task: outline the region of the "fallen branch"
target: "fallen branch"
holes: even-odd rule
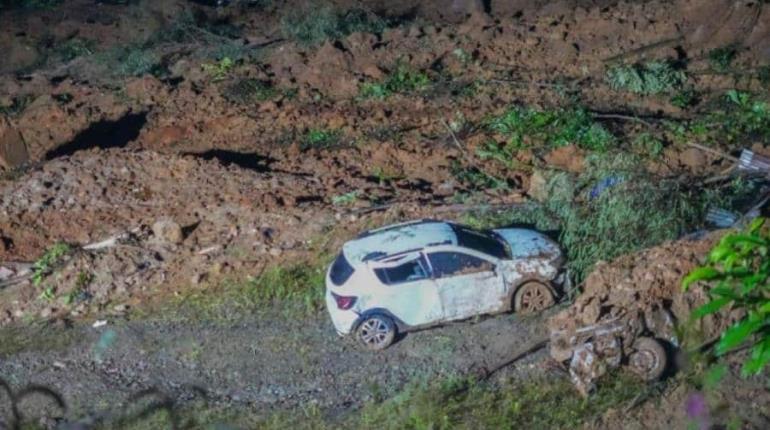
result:
[[[603,60],[604,63],[616,63],[631,57],[637,56],[654,50],[674,45],[683,41],[685,37],[680,35],[676,37],[662,40],[619,54]]]
[[[592,117],[595,119],[614,119],[628,121],[636,122],[644,125],[653,129],[654,125],[653,124],[641,118],[634,116],[618,114],[610,114],[592,113]]]
[[[732,161],[738,163],[740,162],[740,159],[721,151],[701,145],[697,143],[692,142],[688,142],[687,145],[718,156]]]
[[[494,374],[504,368],[509,366],[534,353],[539,351],[547,346],[550,341],[547,339],[541,339],[522,352],[509,359],[504,360],[484,373],[479,380],[486,380]]]

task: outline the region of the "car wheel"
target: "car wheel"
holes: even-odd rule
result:
[[[395,325],[391,319],[385,316],[379,315],[373,315],[366,318],[359,326],[356,333],[359,341],[364,347],[370,350],[383,350],[393,343],[396,333],[396,329]]]
[[[514,298],[514,311],[523,314],[530,314],[539,312],[550,307],[556,302],[551,289],[542,283],[533,281],[521,285],[516,292]]]
[[[652,381],[656,380],[662,376],[667,366],[667,356],[665,348],[655,339],[647,337],[641,337],[636,340],[632,347],[633,351],[629,356],[628,366],[630,370],[641,378],[646,381]]]

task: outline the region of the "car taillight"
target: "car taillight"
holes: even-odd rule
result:
[[[334,298],[339,309],[343,310],[347,310],[351,308],[356,303],[357,297],[351,296],[342,296],[332,293],[331,294],[333,298]]]

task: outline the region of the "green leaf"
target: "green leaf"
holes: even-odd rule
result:
[[[741,372],[744,377],[759,374],[762,370],[770,361],[770,337],[767,337],[753,347],[750,358],[744,363]]]
[[[748,229],[750,233],[754,234],[758,232],[764,224],[766,220],[764,217],[756,217],[751,223]]]
[[[744,342],[755,330],[762,326],[762,321],[758,320],[754,321],[746,319],[737,323],[730,327],[725,331],[716,347],[716,351],[717,355],[722,355]]]
[[[715,279],[721,275],[719,271],[712,267],[700,267],[695,269],[686,277],[684,279],[682,283],[683,290],[687,290],[692,283],[699,281],[710,280]]]
[[[733,299],[729,297],[721,297],[713,300],[695,309],[692,313],[692,318],[698,319],[702,318],[707,315],[712,314],[718,311],[723,307],[733,301]]]
[[[716,262],[724,260],[728,254],[729,255],[736,253],[729,245],[720,242],[715,248],[713,248],[709,255],[709,261]]]

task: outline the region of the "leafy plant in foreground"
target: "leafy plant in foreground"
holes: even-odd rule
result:
[[[421,90],[428,86],[431,82],[429,76],[423,72],[414,70],[403,64],[399,64],[393,72],[389,74],[387,78],[381,82],[363,84],[360,91],[361,97],[366,98],[384,99],[394,94],[401,93],[408,93]]]
[[[606,79],[613,90],[622,90],[644,95],[651,95],[671,92],[681,88],[687,79],[686,72],[676,67],[675,63],[669,60],[664,61],[652,61],[642,64],[637,63],[629,65],[621,64],[610,67],[606,73]]]
[[[757,217],[746,231],[727,234],[710,253],[707,264],[692,271],[683,281],[683,289],[687,290],[694,282],[706,281],[715,286],[708,290],[710,301],[695,310],[691,316],[697,320],[726,308],[738,308],[746,311],[745,317],[733,324],[722,333],[716,347],[716,355],[721,356],[742,345],[753,338],[750,357],[745,361],[742,370],[744,376],[760,373],[770,361],[770,259],[767,254],[770,250],[770,231],[764,227],[766,219]]]
[[[732,44],[711,50],[708,55],[709,62],[714,70],[718,72],[726,72],[729,68],[738,53],[738,48],[736,44]]]
[[[537,143],[552,147],[558,147],[574,144],[584,149],[596,151],[604,151],[613,146],[616,142],[614,135],[591,117],[590,113],[581,108],[546,110],[538,110],[520,107],[512,107],[501,115],[490,120],[489,125],[491,130],[508,138],[507,146],[512,150],[518,150]]]
[[[67,243],[57,243],[49,249],[33,264],[32,271],[32,279],[33,285],[38,286],[42,283],[43,280],[50,272],[72,249]]]

